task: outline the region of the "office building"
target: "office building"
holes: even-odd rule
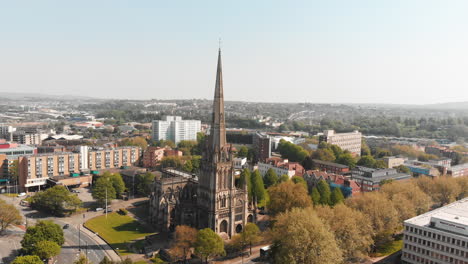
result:
[[[409,264],[423,263],[434,264],[468,264],[468,198],[463,199],[442,207],[404,221],[404,232],[401,262]]]
[[[392,168],[388,169],[378,169],[370,168],[358,166],[351,170],[351,179],[355,180],[361,187],[362,192],[367,192],[381,189],[380,188],[381,181],[392,180],[397,181],[411,179],[411,175],[405,173],[401,173],[397,172],[397,170]]]
[[[406,160],[405,158],[392,156],[393,157],[385,157],[381,159],[386,163],[387,168],[392,168],[397,167],[404,164],[405,160]]]
[[[170,140],[177,144],[182,140],[197,140],[197,133],[201,131],[201,120],[184,120],[179,116],[166,116],[161,120],[153,120],[152,136],[153,140]]]
[[[14,140],[12,138],[13,131],[14,133],[16,130],[16,128],[8,125],[3,125],[5,124],[1,125],[0,126],[0,139],[5,139],[6,141],[10,141]]]
[[[362,134],[356,130],[356,131],[345,133],[337,133],[333,130],[325,130],[319,138],[319,142],[325,142],[336,145],[343,149],[343,150],[347,150],[351,152],[354,156],[360,156],[361,152],[361,146]]]

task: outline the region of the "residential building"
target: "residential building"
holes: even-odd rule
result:
[[[418,263],[441,264],[468,264],[468,197],[450,204],[404,221],[403,244],[401,259],[402,263],[414,264]]]
[[[142,163],[143,167],[148,168],[153,168],[159,165],[159,164],[164,157],[175,156],[182,156],[183,154],[181,151],[168,148],[156,147],[149,147],[143,152]]]
[[[425,162],[414,160],[409,160],[404,163],[404,165],[410,169],[414,176],[424,175],[432,177],[436,177],[446,175],[450,166],[450,159],[448,159],[448,164],[447,166],[447,162],[444,158],[444,160],[436,160]]]
[[[464,164],[457,165],[452,167],[448,169],[448,175],[449,175],[453,177],[457,177],[468,176],[468,163],[464,163]]]
[[[370,168],[358,166],[351,170],[351,179],[355,180],[361,187],[362,192],[367,192],[381,189],[380,188],[381,181],[392,180],[397,181],[411,179],[411,175],[404,173],[400,173],[395,169],[391,168],[387,169],[378,169]]]
[[[454,159],[456,159],[457,152],[453,150],[448,147],[442,146],[436,146],[432,145],[430,146],[426,146],[425,148],[425,152],[428,154],[436,155],[436,156],[449,158],[453,160]]]
[[[272,144],[270,136],[264,133],[263,133],[258,132],[253,135],[253,147],[258,161],[264,161],[269,158],[271,157],[271,144]]]
[[[326,142],[330,144],[333,144],[338,146],[344,150],[350,151],[353,155],[357,156],[361,156],[361,148],[362,134],[356,130],[356,131],[345,133],[337,133],[333,130],[325,130],[321,136],[319,136],[319,142]]]
[[[42,134],[36,133],[27,133],[24,131],[16,131],[12,133],[12,141],[20,144],[31,145],[40,145],[42,141],[42,139],[44,139],[48,136],[44,134],[44,137]]]
[[[182,140],[197,140],[197,133],[201,131],[201,120],[182,120],[182,117],[178,116],[166,116],[161,120],[153,120],[152,136],[153,140],[170,140],[177,144]]]
[[[328,173],[324,171],[314,170],[309,170],[304,173],[303,177],[307,184],[310,191],[314,187],[315,187],[320,180],[325,180],[330,186],[330,188],[340,188],[345,198],[357,195],[361,193],[361,186],[355,181],[345,176],[337,174],[332,173]]]
[[[314,159],[313,158],[313,163],[315,168],[321,171],[325,171],[331,173],[340,174],[344,174],[349,172],[349,167],[345,165],[331,162]]]
[[[103,169],[126,167],[132,166],[137,164],[140,160],[141,153],[141,149],[137,147],[129,146],[124,147],[108,148],[93,148],[88,150],[88,166],[89,170],[93,171],[97,171]]]
[[[277,157],[273,157],[268,159],[263,162],[259,162],[258,165],[258,169],[262,177],[266,174],[269,169],[273,169],[278,176],[281,176],[285,174],[289,176],[289,178],[296,175],[301,176],[302,176],[305,171],[301,164],[297,162],[290,162],[286,159],[282,159]]]
[[[246,168],[248,164],[247,163],[247,158],[243,157],[237,157],[233,159],[233,161],[234,169],[239,170]]]
[[[7,141],[11,141],[13,140],[12,135],[16,130],[16,128],[9,125],[5,125],[4,124],[0,125],[0,139],[5,139]]]
[[[37,152],[37,148],[35,147],[17,144],[18,143],[9,143],[5,141],[0,141],[0,154],[3,154],[9,156],[16,156],[23,155],[36,154]]]
[[[386,163],[387,168],[394,168],[404,164],[406,158],[400,157],[390,156],[392,157],[385,157],[381,159]]]

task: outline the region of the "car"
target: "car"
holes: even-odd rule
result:
[[[63,227],[63,229],[68,229],[69,228],[69,224],[65,224]]]
[[[109,208],[108,207],[105,211],[104,209],[104,213],[108,212],[107,213],[113,212],[113,210]]]
[[[76,190],[72,190],[73,193],[80,193],[80,191]]]
[[[104,210],[103,208],[96,208],[95,210],[96,212]]]
[[[21,197],[26,196],[26,193],[22,192],[23,193],[19,193],[17,196],[17,197]]]

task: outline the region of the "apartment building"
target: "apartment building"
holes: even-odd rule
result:
[[[88,151],[88,169],[92,171],[103,169],[108,169],[115,168],[126,167],[134,165],[139,161],[141,154],[140,148],[136,147],[118,147],[116,148],[98,148],[92,149]]]
[[[402,263],[414,264],[418,263],[439,264],[468,264],[468,197],[448,205],[431,211],[404,221],[404,231],[402,255],[401,259]]]
[[[297,162],[290,162],[286,159],[282,159],[277,157],[273,157],[268,159],[264,162],[259,162],[258,165],[258,169],[262,177],[266,174],[269,169],[273,169],[278,176],[284,175],[285,174],[289,176],[291,179],[291,177],[296,175],[301,176],[303,175],[305,171],[301,164]]]
[[[331,173],[340,174],[344,174],[349,172],[349,167],[345,165],[336,163],[313,159],[313,163],[315,168],[321,171],[325,171]]]
[[[447,174],[453,177],[457,177],[468,176],[468,163],[464,163],[459,165],[453,166],[450,168],[448,170]]]
[[[354,156],[360,156],[361,152],[361,148],[362,134],[356,130],[356,131],[345,133],[337,133],[333,130],[325,130],[319,138],[319,142],[326,142],[330,144],[333,144],[338,146],[344,150],[349,150]]]
[[[47,136],[46,134],[32,133],[27,133],[24,131],[16,131],[12,133],[12,141],[16,142],[20,144],[31,145],[40,145],[42,141],[43,138],[44,140]]]
[[[182,156],[183,154],[181,151],[168,148],[154,147],[149,147],[143,152],[142,163],[143,167],[148,168],[153,168],[159,165],[159,164],[164,157],[175,156]]]
[[[271,140],[270,136],[264,133],[260,133],[258,132],[253,135],[253,145],[257,160],[262,162],[271,157]]]
[[[166,116],[161,120],[154,120],[152,124],[152,136],[153,140],[170,140],[177,144],[182,140],[197,140],[197,133],[201,131],[201,120],[184,120],[179,116]]]

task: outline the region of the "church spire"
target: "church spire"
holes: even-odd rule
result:
[[[212,122],[211,127],[212,150],[216,151],[220,151],[220,149],[226,145],[226,137],[225,124],[224,107],[223,84],[222,72],[221,53],[221,48],[220,46],[218,53],[217,71],[216,76],[215,91],[213,105],[213,118]]]

